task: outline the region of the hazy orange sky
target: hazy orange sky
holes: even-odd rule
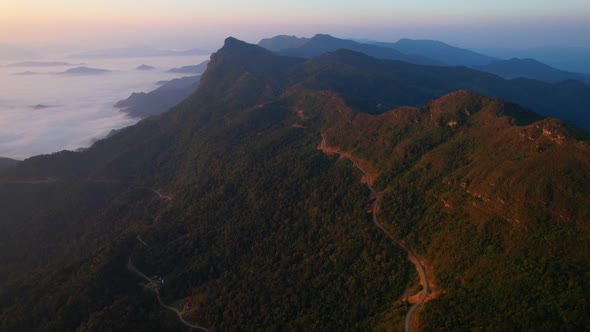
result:
[[[131,43],[170,47],[201,47],[215,49],[228,34],[254,43],[263,37],[278,34],[291,34],[309,36],[319,32],[332,34],[340,37],[367,38],[394,41],[402,37],[438,39],[467,47],[480,47],[562,45],[590,47],[590,0],[572,0],[549,1],[531,0],[449,0],[445,1],[431,0],[398,1],[392,0],[339,1],[333,0],[313,1],[223,0],[211,1],[167,0],[87,1],[75,0],[3,0],[0,4],[0,42],[25,46],[44,47],[51,45],[70,45],[83,47],[120,46]]]

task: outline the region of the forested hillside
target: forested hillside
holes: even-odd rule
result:
[[[228,37],[223,48],[214,54],[196,92],[166,113],[146,119],[99,142],[84,152],[65,152],[31,158],[0,172],[0,247],[0,331],[184,330],[176,315],[158,304],[155,294],[130,266],[157,280],[162,302],[181,310],[184,298],[192,298],[191,308],[183,311],[184,320],[215,330],[402,330],[408,309],[421,289],[415,267],[407,258],[410,249],[426,269],[431,292],[416,313],[416,327],[427,330],[581,330],[590,325],[587,314],[590,295],[588,234],[590,215],[590,149],[584,132],[555,119],[546,119],[515,104],[461,89],[509,91],[508,81],[465,69],[455,70],[378,60],[350,51],[337,51],[309,60],[277,56],[261,48]],[[542,84],[525,97],[533,108],[536,99],[558,101],[559,85]],[[380,197],[376,210],[379,223],[393,236],[389,238],[372,220],[375,198],[360,167],[368,173]],[[334,153],[317,149],[323,138]],[[566,102],[582,109],[580,98]],[[543,94],[544,89],[553,89],[552,98]]]

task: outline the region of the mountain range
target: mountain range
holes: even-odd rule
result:
[[[283,49],[275,53],[280,55],[285,54],[296,56],[310,55],[326,51],[335,57],[327,62],[337,61],[350,67],[348,71],[333,72],[326,76],[335,80],[321,82],[330,88],[341,92],[345,89],[354,89],[358,92],[355,97],[361,99],[348,102],[364,106],[365,112],[378,113],[384,109],[407,105],[419,105],[448,92],[460,89],[468,89],[487,95],[514,101],[528,108],[546,116],[556,117],[585,128],[590,128],[590,115],[583,99],[590,94],[590,86],[574,81],[567,81],[551,84],[524,78],[507,81],[496,76],[470,69],[445,65],[437,66],[426,66],[409,65],[405,62],[385,62],[376,59],[384,59],[379,52],[374,59],[362,55],[376,54],[365,49],[363,44],[322,35],[316,35],[300,47]],[[442,49],[454,51],[460,60],[462,54],[472,54],[449,46]],[[338,50],[347,49],[346,45],[353,45],[360,53]],[[355,85],[339,83],[353,78],[358,80]],[[319,64],[324,59],[329,59],[327,54],[312,61]],[[280,35],[276,40],[282,45],[288,47]],[[272,44],[273,38],[262,43],[268,46]],[[534,68],[547,71],[546,67],[539,65]],[[291,42],[302,43],[301,39],[295,40],[291,38]],[[510,72],[517,76],[515,69],[511,68]],[[379,47],[369,45],[371,51]],[[321,43],[325,38],[329,43]],[[372,75],[370,79],[366,79],[366,75]],[[315,44],[323,45],[316,49]],[[382,72],[383,66],[389,69]],[[330,65],[325,69],[330,72]]]
[[[363,53],[373,57],[382,59],[403,61],[411,63],[428,65],[441,64],[432,59],[418,55],[407,55],[391,48],[377,46],[368,44],[364,44],[349,40],[336,38],[329,35],[322,34],[318,34],[309,39],[291,39],[289,43],[285,43],[284,45],[294,46],[292,47],[279,49],[277,46],[270,46],[272,41],[263,41],[263,45],[266,45],[272,49],[277,49],[276,53],[279,55],[308,58],[315,57],[330,51],[334,51],[340,49],[346,49]],[[275,42],[280,44],[284,44],[284,37],[280,36]]]
[[[180,51],[172,50],[164,50],[146,46],[138,45],[140,46],[132,46],[120,48],[114,48],[94,50],[73,54],[66,57],[69,58],[79,59],[92,58],[115,58],[138,57],[149,57],[172,56],[180,56],[203,55],[210,54],[209,51],[198,49],[193,49]]]
[[[398,60],[418,64],[426,64],[444,66],[465,66],[496,74],[505,78],[525,78],[538,80],[551,83],[568,80],[579,80],[588,84],[588,75],[560,70],[552,67],[533,59],[515,59],[505,60],[450,45],[439,41],[402,39],[394,43],[380,42],[369,40],[362,42],[336,38],[331,36],[319,34],[311,38],[303,38],[281,35],[261,40],[258,45],[278,54],[285,55],[303,57],[307,58],[320,55],[326,52],[341,49],[349,49],[381,59]],[[522,53],[517,50],[513,53]]]
[[[71,68],[56,74],[67,75],[97,75],[107,73],[112,71],[109,70],[82,66],[80,67]]]
[[[204,61],[197,65],[190,65],[177,68],[173,68],[167,71],[171,73],[192,74],[202,74],[205,70],[209,61],[207,60],[208,61]]]
[[[475,67],[476,69],[492,73],[508,79],[519,78],[529,78],[547,82],[558,82],[570,80],[577,80],[590,85],[590,75],[559,70],[532,59],[520,59],[514,58],[509,60],[503,60],[493,61],[485,65]]]
[[[154,70],[155,68],[155,67],[148,65],[143,64],[139,66],[134,69],[141,71],[145,71]]]
[[[137,93],[133,93],[126,99],[118,101],[114,106],[133,117],[143,118],[162,113],[181,102],[192,94],[196,89],[200,80],[200,75],[192,76],[174,79],[169,81],[162,82],[159,87],[147,93],[141,92]]]
[[[179,68],[174,68],[168,71],[174,73],[186,73],[195,75],[175,79],[167,81],[161,81],[157,82],[159,87],[147,93],[142,92],[136,93],[132,93],[128,98],[118,101],[114,106],[133,117],[144,118],[162,113],[181,102],[188,97],[195,91],[199,84],[201,75],[206,69],[209,61],[205,61],[197,65],[184,66]]]
[[[377,42],[370,42],[371,44],[379,46],[391,48],[410,55],[417,55],[427,57],[447,65],[454,66],[465,66],[470,67],[487,64],[498,59],[487,55],[449,45],[440,41],[428,40],[401,39],[395,43]]]
[[[51,61],[26,61],[24,62],[20,62],[8,64],[7,63],[6,67],[43,67],[64,66],[81,66],[86,64],[76,64],[67,62]]]
[[[15,166],[16,165],[20,162],[19,161],[8,158],[0,157],[0,170],[3,169]]]
[[[590,48],[586,47],[550,47],[522,48],[507,48],[499,49],[489,48],[476,50],[499,58],[511,59],[509,58],[532,58],[547,64],[558,69],[567,71],[583,73],[590,76]]]
[[[273,52],[278,52],[287,49],[292,49],[301,47],[305,45],[310,39],[310,38],[282,35],[278,35],[270,38],[265,38],[259,41],[258,45]]]
[[[532,112],[581,112],[589,95],[585,84],[574,82],[551,84],[527,80],[508,80],[467,68],[425,66],[373,58],[350,50],[333,51],[311,58],[281,56],[230,37],[213,56],[197,88],[187,99],[163,114],[147,118],[80,152],[62,152],[30,158],[0,172],[0,247],[0,330],[179,330],[198,325],[213,330],[398,330],[408,326],[421,330],[582,330],[590,324],[587,312],[590,296],[590,248],[586,240],[590,233],[590,149],[587,132]],[[189,297],[191,305],[178,314],[170,308],[181,307]]]

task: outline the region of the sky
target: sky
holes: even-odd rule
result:
[[[590,47],[590,0],[412,0],[365,0],[361,1],[341,0],[282,0],[124,0],[1,0],[0,5],[0,43],[43,49],[83,49],[105,47],[115,47],[138,44],[170,48],[186,48],[199,47],[214,50],[222,44],[224,38],[230,35],[249,42],[257,42],[260,38],[283,34],[311,37],[316,33],[328,33],[341,38],[367,38],[393,42],[400,38],[437,39],[463,47],[479,48],[486,47],[518,47],[563,46]]]

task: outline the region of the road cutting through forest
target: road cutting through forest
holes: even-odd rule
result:
[[[430,288],[427,278],[425,269],[418,259],[409,249],[406,245],[395,237],[380,224],[377,216],[379,205],[382,200],[381,194],[373,188],[373,177],[366,169],[361,166],[359,162],[348,153],[333,147],[328,147],[326,143],[326,138],[324,134],[322,134],[322,139],[318,149],[327,154],[337,154],[346,158],[352,162],[354,166],[362,172],[365,178],[367,186],[375,200],[373,202],[371,207],[373,223],[400,247],[408,253],[408,260],[413,263],[419,275],[421,285],[423,287],[420,295],[418,301],[411,306],[405,318],[404,330],[407,332],[415,330],[416,319],[414,317],[417,311],[425,301],[430,292]]]
[[[182,316],[181,312],[175,308],[167,305],[162,302],[159,292],[159,288],[157,282],[151,279],[146,275],[139,270],[134,266],[132,261],[132,257],[130,255],[128,262],[126,266],[128,270],[134,273],[147,281],[149,285],[153,288],[156,294],[158,302],[162,307],[175,313],[183,324],[188,327],[205,331],[209,331],[207,328],[197,325],[192,324],[186,321]]]
[[[156,294],[158,302],[160,306],[175,313],[183,324],[188,327],[208,332],[209,331],[207,328],[197,325],[192,324],[186,321],[182,316],[181,312],[175,308],[167,305],[162,302],[159,291],[159,287],[158,282],[150,278],[145,274],[135,267],[132,261],[132,255],[130,255],[127,263],[126,268],[130,271],[147,281],[148,285],[153,289]],[[172,195],[165,195],[158,191],[153,189],[149,188],[152,192],[158,195],[158,197],[166,201],[172,200]],[[138,242],[147,247],[149,245],[142,239],[140,235],[137,235],[136,238]]]

